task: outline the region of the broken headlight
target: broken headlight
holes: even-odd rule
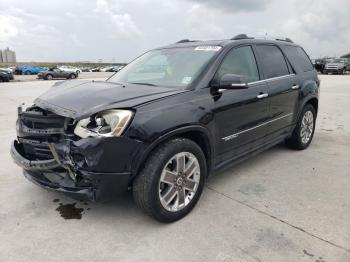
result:
[[[122,110],[113,109],[107,110],[96,114],[88,118],[80,120],[77,124],[73,132],[78,136],[82,138],[101,136],[105,137],[116,136],[120,136],[128,125],[132,117],[133,112],[129,110]]]

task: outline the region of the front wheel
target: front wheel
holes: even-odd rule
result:
[[[194,142],[188,139],[182,138],[175,138],[165,143],[156,149],[150,156],[139,175],[135,179],[133,185],[133,194],[136,204],[148,214],[161,222],[173,222],[182,218],[190,212],[199,199],[203,189],[205,180],[207,174],[207,170],[205,157],[200,147]]]
[[[299,119],[291,137],[286,140],[286,144],[291,148],[301,150],[306,149],[310,144],[313,138],[315,128],[316,118],[316,112],[314,108],[311,104],[307,104],[303,109],[302,113],[300,115]]]
[[[69,78],[71,79],[75,79],[76,77],[76,75],[74,74],[70,74]]]

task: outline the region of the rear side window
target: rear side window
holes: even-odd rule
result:
[[[289,58],[293,65],[297,66],[301,71],[305,72],[313,70],[314,68],[309,58],[303,49],[299,47],[295,46],[286,46],[284,49],[285,52],[288,58]]]
[[[271,45],[258,45],[257,48],[261,62],[262,68],[264,72],[265,78],[265,79],[282,76],[290,74],[289,73],[289,72],[287,64],[285,59],[284,56],[279,48],[275,46]]]
[[[253,82],[259,80],[259,75],[255,58],[251,46],[244,46],[242,47],[234,48],[227,54],[219,69],[217,73],[217,79],[220,79],[223,75],[228,74],[233,74],[245,76],[248,82]]]

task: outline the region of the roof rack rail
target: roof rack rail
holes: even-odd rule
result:
[[[175,43],[181,43],[192,42],[188,39],[183,39],[177,42]]]
[[[274,40],[287,42],[294,43],[290,38],[280,39],[282,38],[277,38]]]
[[[239,34],[230,39],[230,40],[234,40],[249,39],[254,39],[251,37],[249,37],[245,34]]]

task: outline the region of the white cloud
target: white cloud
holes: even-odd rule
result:
[[[13,16],[5,15],[0,15],[0,43],[5,43],[9,41],[18,35],[18,26],[22,21],[21,19]]]
[[[214,0],[191,0],[191,1],[199,3],[206,5],[210,8],[216,8],[221,10],[222,11],[226,12],[235,13],[243,11],[250,12],[264,10],[271,1],[272,0],[220,0],[222,1]]]
[[[97,0],[96,3],[96,8],[93,10],[99,15],[104,15],[112,21],[114,26],[115,26],[115,37],[118,38],[138,37],[142,34],[129,13],[118,13],[113,10],[117,10],[119,6],[114,5],[113,2],[109,2],[106,0]]]
[[[56,61],[94,60],[101,59],[109,62],[113,57],[117,61],[127,62],[146,50],[175,42],[181,39],[226,39],[240,33],[246,33],[252,36],[263,35],[267,32],[269,36],[289,37],[299,44],[305,47],[312,57],[320,55],[340,55],[350,52],[350,29],[349,25],[350,1],[346,0],[286,0],[282,2],[275,0],[139,0],[77,0],[43,1],[39,4],[37,0],[0,0],[0,48],[8,46],[16,51],[18,59],[24,61],[37,60]]]
[[[221,38],[224,34],[224,30],[217,22],[217,12],[207,12],[207,9],[202,7],[201,5],[196,4],[190,8],[187,12],[188,22],[188,27],[190,30],[190,34],[189,34],[192,39],[214,39]],[[203,21],[203,17],[205,17],[205,21]]]
[[[339,56],[348,52],[350,52],[350,29],[349,25],[350,19],[350,2],[342,0],[333,0],[331,4],[325,1],[316,1],[306,0],[298,5],[296,1],[294,1],[295,7],[295,12],[296,16],[290,17],[282,24],[282,30],[288,33],[296,41],[307,48],[313,57],[324,55],[331,56],[335,55]]]

